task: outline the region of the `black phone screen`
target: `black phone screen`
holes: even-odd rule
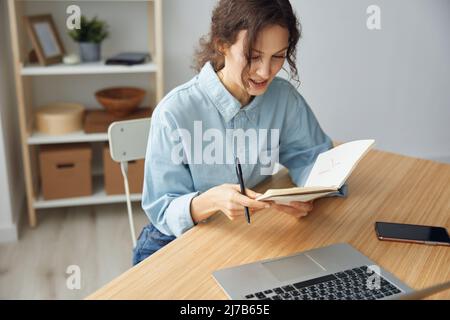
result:
[[[378,237],[394,239],[405,240],[424,241],[431,242],[450,243],[450,239],[448,234],[445,228],[432,226],[414,225],[408,224],[404,224],[381,222],[376,222],[375,227]]]

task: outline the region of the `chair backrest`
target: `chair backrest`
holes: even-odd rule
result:
[[[110,153],[113,160],[117,162],[131,161],[145,158],[147,143],[151,122],[151,118],[143,118],[143,119],[119,121],[111,123],[108,129],[108,137],[110,148]]]

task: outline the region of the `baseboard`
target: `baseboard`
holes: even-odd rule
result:
[[[6,226],[0,226],[0,243],[17,242],[18,240],[18,229],[16,224],[12,225]]]
[[[18,210],[19,212],[15,217],[14,223],[9,225],[4,226],[0,226],[0,243],[18,242],[19,238],[20,228],[22,219],[26,213],[27,204],[25,196],[22,196],[17,205],[20,209]]]
[[[19,204],[20,209],[18,215],[16,216],[16,220],[15,222],[17,227],[18,233],[18,240],[21,236],[21,233],[23,229],[23,219],[27,217],[27,200],[25,195],[23,195],[19,201],[20,205]]]

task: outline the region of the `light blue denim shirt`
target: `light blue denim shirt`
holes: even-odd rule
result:
[[[190,211],[190,204],[193,197],[215,186],[226,183],[238,184],[233,155],[237,155],[240,159],[245,186],[250,189],[265,179],[272,171],[274,163],[278,162],[287,168],[292,179],[299,187],[304,184],[318,154],[332,147],[332,141],[323,131],[307,103],[291,83],[279,77],[274,78],[263,95],[255,96],[249,104],[242,108],[240,103],[222,84],[210,63],[206,63],[198,75],[188,82],[174,89],[163,98],[153,112],[146,154],[142,206],[152,224],[164,234],[178,236],[194,226]],[[235,132],[247,133],[242,141]],[[344,187],[340,195],[347,193]]]

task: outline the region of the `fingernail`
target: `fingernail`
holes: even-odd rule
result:
[[[270,206],[271,205],[267,204],[266,203],[265,208],[269,208]]]

